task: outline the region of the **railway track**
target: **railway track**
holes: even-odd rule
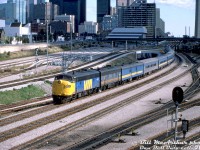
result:
[[[0,106],[1,110],[0,111],[0,115],[7,113],[13,112],[25,109],[30,108],[37,106],[43,106],[45,104],[50,104],[52,100],[50,98],[49,101],[43,100],[43,97],[40,101],[40,102],[37,100],[34,102],[36,102],[37,101],[37,103],[36,105],[33,101],[33,104],[31,100],[30,102],[26,101],[22,102],[23,103],[16,103],[13,105],[14,104],[7,106]],[[179,61],[179,65],[176,67],[169,71],[167,72],[169,73],[178,68],[178,66],[180,66],[180,59]],[[163,73],[163,74],[156,76],[155,80],[157,78],[163,77],[162,76],[167,74],[165,73]],[[154,80],[149,80],[148,82],[146,81],[143,83],[145,84],[149,83]],[[29,80],[25,81],[26,82],[22,81],[22,83],[29,82]],[[138,85],[140,84],[136,85],[136,87],[141,87]],[[28,103],[32,103],[32,104],[28,104]],[[15,83],[18,84],[18,83],[19,82]],[[141,85],[142,87],[142,84]],[[24,103],[25,102],[25,105]]]
[[[34,67],[33,63],[35,62],[35,58],[31,58],[28,60],[20,60],[22,61],[16,60],[15,62],[11,62],[5,63],[0,64],[0,69],[1,67],[0,71],[3,73],[5,74],[1,75],[0,76],[2,78],[4,78],[9,76],[18,74],[27,71],[25,70],[29,70],[33,68]],[[45,56],[39,56],[38,59],[39,59],[41,63],[45,62],[46,60]],[[51,61],[52,57],[49,57],[49,61]],[[11,74],[11,70],[14,70],[13,74],[12,72]],[[6,70],[10,70],[10,72],[8,71]],[[4,73],[5,72],[7,71],[7,73]]]
[[[133,119],[120,125],[115,127],[108,131],[106,131],[102,134],[98,135],[86,140],[82,141],[71,146],[62,148],[63,149],[68,149],[72,150],[81,149],[91,149],[99,147],[113,141],[119,134],[121,135],[125,135],[130,134],[133,129],[135,130],[140,127],[148,124],[160,118],[165,116],[167,107],[166,106],[162,106],[162,107],[147,113],[143,115]],[[197,103],[196,101],[189,103],[186,104],[186,103],[181,106],[183,110],[184,109],[187,109],[192,107],[195,105],[200,105],[199,99]],[[135,146],[130,148],[130,149],[139,150],[141,146],[137,145]],[[151,139],[147,139],[147,141],[148,141],[156,139],[160,141],[164,141],[160,138],[161,139],[158,139],[154,137]],[[195,120],[199,121],[193,125],[198,125],[200,122],[200,118],[196,119]],[[166,138],[166,132],[165,132],[161,135],[159,135],[159,137],[161,136]],[[172,108],[170,112],[174,111]],[[172,134],[171,137],[173,136]]]
[[[127,122],[117,127],[116,127],[110,131],[106,131],[102,134],[98,135],[86,140],[79,142],[81,143],[76,143],[76,144],[70,147],[65,147],[62,149],[68,149],[72,150],[79,149],[89,149],[97,146],[103,144],[101,143],[106,144],[108,140],[109,141],[110,141],[119,134],[126,134],[132,130],[133,128],[135,129],[146,124],[148,124],[164,116],[165,116],[166,109],[171,107],[175,104],[173,102],[169,102],[162,107],[155,110],[152,111],[154,112],[149,112],[143,116],[135,119],[131,120],[131,122]],[[191,105],[184,103],[186,104],[181,107],[187,108],[190,108],[190,106],[198,105],[200,104],[199,100],[196,104],[196,101],[194,104],[192,101]],[[154,91],[154,89],[149,89],[150,93]],[[164,82],[162,86],[164,86],[165,83]],[[137,97],[136,95],[136,99],[140,99]],[[147,94],[149,94],[147,90]],[[169,81],[165,81],[168,82],[169,84]],[[142,96],[144,95],[142,94],[141,94]],[[171,80],[170,82],[172,82]]]
[[[177,148],[189,146],[187,145],[191,142],[197,141],[195,140],[200,138],[200,134],[198,133],[195,134],[190,136],[189,136],[183,139],[179,139],[179,143],[182,143],[180,144],[155,144],[154,142],[150,142],[152,143],[144,146],[147,148],[152,149],[156,146],[161,148],[161,147],[165,148],[163,147],[167,148],[167,146],[175,147],[176,146]],[[168,135],[167,137],[166,132],[164,132],[158,135],[148,139],[145,140],[150,141],[159,141],[160,143],[165,142],[167,143],[169,141],[173,142],[174,141],[173,137],[174,139],[174,128],[169,131]],[[195,118],[191,120],[190,121],[190,130],[194,129],[199,126],[200,126],[200,117],[196,118]],[[140,150],[140,147],[145,145],[141,145],[139,144],[137,145],[132,147],[128,150]],[[182,134],[181,127],[181,125],[179,125],[178,128],[178,133],[176,134],[180,135]]]
[[[45,125],[47,124],[63,118],[71,115],[81,111],[87,109],[104,102],[109,100],[113,98],[131,91],[143,85],[139,85],[137,86],[133,86],[123,90],[126,90],[122,92],[112,93],[112,94],[108,96],[109,95],[106,96],[91,102],[85,103],[76,107],[71,108],[49,116],[36,120],[33,121],[21,126],[19,126],[8,131],[2,132],[0,138],[1,139],[0,142],[4,141],[5,140],[16,136],[29,131],[40,126]],[[108,107],[105,112],[97,112],[97,114],[107,114],[120,108],[127,105],[148,94],[156,90],[161,86],[165,84],[161,84],[153,88],[152,89],[152,90],[149,89],[135,95],[127,99],[126,102],[122,101],[118,103],[113,106]],[[173,79],[173,81],[180,77],[179,75],[178,77]],[[168,81],[164,83],[166,84],[170,81]],[[98,118],[96,117],[90,117],[93,118]],[[84,120],[85,124],[87,121]],[[152,82],[152,80],[147,82]],[[142,84],[145,85],[145,83]]]
[[[15,130],[12,130],[6,133],[3,133],[5,137],[5,135],[8,134],[10,139],[10,137],[13,137],[17,135],[21,134],[33,129],[33,127],[28,128],[25,126],[19,128],[22,129],[22,132],[19,132],[14,135],[12,135],[12,132],[15,132]],[[56,119],[54,118],[58,115],[59,117],[63,118],[63,116],[59,115],[58,114],[53,117],[51,118],[53,118],[56,120],[60,119],[58,118]],[[35,129],[36,126],[37,128],[37,124],[28,124],[27,126],[31,125],[29,126],[32,126],[33,125]],[[113,111],[120,108],[121,107],[116,107],[114,110],[114,108],[112,109]],[[70,112],[70,111],[68,112],[63,112],[60,114],[65,114]],[[36,123],[40,124],[42,120],[41,120]],[[44,124],[46,124],[49,122],[44,121]],[[84,123],[87,121],[83,120],[81,121]],[[119,104],[121,105],[122,108],[123,106],[123,104]],[[103,115],[106,115],[108,113],[110,112],[108,112]],[[85,106],[83,109],[87,109]],[[140,86],[139,85],[137,86],[136,87],[136,88]],[[157,88],[160,86],[161,86],[160,84]],[[72,114],[74,113],[76,112],[72,112]],[[89,104],[88,102],[87,106]],[[49,120],[49,119],[50,118],[46,119]],[[52,121],[53,120],[49,121],[52,122]],[[3,141],[7,139],[5,138],[5,139]],[[110,96],[109,99],[111,98]],[[93,104],[96,105],[98,104]],[[127,105],[129,104],[124,104]],[[91,121],[90,119],[89,122]],[[152,82],[151,80],[150,82]],[[146,82],[145,84],[147,84]],[[80,107],[82,107],[81,105]],[[91,105],[90,107],[92,107]],[[80,109],[79,111],[81,111]],[[115,94],[116,96],[116,93]]]
[[[33,108],[38,106],[42,106],[46,104],[52,104],[52,99],[51,97],[47,97],[45,98],[41,98],[38,100],[39,99],[29,101],[25,101],[18,103],[13,104],[6,106],[1,106],[0,115],[7,114],[22,110],[30,108]],[[172,72],[178,68],[181,64],[181,62],[182,61],[178,60],[178,63],[176,67],[154,77],[155,78],[151,78],[148,80],[144,81],[144,82],[133,85],[131,88],[129,87],[120,91],[118,91],[109,95],[105,95],[107,96],[103,97],[102,98],[97,100],[98,101],[97,105],[98,104],[107,100],[108,99],[105,97],[109,96],[110,98],[114,98],[114,97],[118,96],[127,92],[143,86],[162,77],[163,76],[168,74]],[[93,106],[97,104],[92,105],[90,104],[86,104],[86,106]],[[15,118],[14,121],[17,121]],[[32,114],[33,115],[34,115],[33,111]],[[14,119],[9,119],[12,120]],[[73,102],[75,102],[74,100]],[[28,116],[27,114],[26,116]],[[5,120],[4,122],[6,122]]]
[[[58,73],[51,74],[47,75],[43,75],[38,77],[36,77],[29,79],[23,79],[12,81],[6,82],[2,82],[0,86],[0,89],[7,88],[7,87],[11,87],[19,85],[26,84],[30,82],[43,81],[47,79],[53,78],[57,75],[61,73],[60,72]],[[111,54],[100,58],[91,62],[85,63],[84,65],[80,65],[72,68],[70,70],[69,68],[69,72],[71,70],[75,70],[83,68],[90,68],[97,65],[102,63],[103,62],[113,59],[120,56],[121,55],[125,54],[121,52],[120,52],[116,54]]]
[[[96,113],[91,115],[93,116],[88,116],[84,119],[77,120],[81,122],[78,123],[79,126],[84,125],[80,123],[82,123],[86,124],[87,123],[92,121],[90,120],[94,120],[93,119],[101,117],[107,114],[120,108],[133,102],[134,101],[136,101],[139,97],[139,95],[143,95],[144,97],[148,92],[150,90],[145,90],[143,94],[143,92],[138,94],[138,95],[135,95],[130,98],[127,99],[122,102],[116,103],[115,105],[111,106],[108,108],[99,112],[99,111]],[[64,127],[62,128],[66,128],[70,131],[71,130],[69,126],[74,129],[76,126],[77,128],[76,122],[72,123],[71,124]],[[164,82],[163,84],[161,84],[152,88],[150,91],[151,92],[158,89],[160,86],[164,86]],[[64,132],[61,130],[62,131],[58,131],[60,130],[59,128],[57,132],[56,130],[53,134],[58,134],[58,132]],[[172,81],[171,79],[171,82],[177,79],[177,78],[181,78],[180,77],[179,75],[178,77],[173,79]],[[54,136],[49,134],[48,135],[50,135],[46,137],[47,139],[51,138],[49,136]],[[169,82],[170,81],[166,81],[165,84],[168,84]],[[42,139],[38,138],[40,142],[42,141],[40,140]],[[183,75],[183,74],[185,75],[186,73],[181,74]],[[98,115],[95,117],[95,116],[92,115]],[[28,143],[28,147],[30,146]],[[41,138],[45,139],[44,137]],[[37,141],[36,143],[38,144]],[[58,116],[57,114],[56,116]],[[105,112],[102,112],[103,111]],[[65,113],[66,115],[66,112]],[[102,113],[102,116],[101,115]],[[86,120],[87,119],[89,120]]]
[[[113,138],[120,134],[125,134],[130,133],[133,128],[134,130],[141,126],[148,124],[164,116],[166,109],[171,107],[174,105],[172,101],[172,103],[164,104],[166,105],[158,109],[152,114],[152,112],[145,115],[144,116],[145,118],[142,117],[138,118],[143,120],[135,120],[131,123],[129,122],[124,125],[123,123],[123,127],[119,126],[120,127],[116,127],[110,131],[106,131],[105,133],[95,136],[94,137],[81,142],[70,147],[65,147],[62,149],[68,149],[73,150],[81,148],[82,149],[92,149],[97,147],[100,145],[104,145],[111,141],[112,141]],[[192,94],[189,94],[189,91],[193,90],[196,85],[196,81],[199,81],[199,77],[195,74],[193,76],[194,82],[187,91],[185,95],[186,100]],[[200,104],[199,99],[190,103],[185,103],[182,105],[182,109],[185,109],[190,108],[194,106],[199,106]],[[195,122],[194,126],[198,126],[200,123],[200,118],[196,118],[194,122]],[[139,150],[140,148],[140,146],[136,146],[129,149]],[[191,69],[192,73],[198,66],[195,66]],[[193,139],[197,138],[198,139],[199,137],[199,132],[197,137],[195,136]],[[166,137],[166,133],[162,135],[162,136]],[[170,110],[170,114],[173,111],[175,110]],[[147,141],[153,140],[151,139],[147,139]],[[159,139],[157,140],[164,141],[160,139]],[[156,139],[155,137],[152,139]]]

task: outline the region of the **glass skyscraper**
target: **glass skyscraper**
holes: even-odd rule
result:
[[[85,21],[86,21],[86,0],[51,0],[49,1],[53,3],[54,4],[58,4],[56,5],[60,6],[60,10],[61,14],[71,15],[75,15],[75,32],[78,32],[78,25],[79,25]]]
[[[102,23],[104,15],[105,16],[106,15],[110,15],[110,0],[97,0],[97,21],[98,23]]]
[[[25,24],[26,22],[26,0],[8,0],[7,3],[8,7],[10,5],[14,5],[15,9],[15,12],[13,18],[19,22],[22,22],[20,23]],[[11,10],[6,10],[9,11]]]
[[[154,38],[155,36],[156,18],[156,4],[154,3],[145,3],[146,1],[137,0],[128,7],[122,7],[119,9],[118,10],[119,22],[118,22],[119,27],[127,27],[131,28],[138,27],[146,27],[148,32],[147,35],[148,38]],[[139,6],[138,4],[139,2]]]

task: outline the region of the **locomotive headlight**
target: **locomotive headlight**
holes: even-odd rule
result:
[[[72,86],[70,85],[66,85],[65,88],[70,88]]]
[[[61,84],[62,82],[63,81],[59,80],[58,83]]]

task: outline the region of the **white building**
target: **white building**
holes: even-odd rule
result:
[[[5,26],[5,20],[0,20],[0,28],[4,28]]]
[[[7,26],[3,28],[5,33],[5,36],[8,37],[18,37],[27,36],[29,40],[30,44],[32,41],[31,27],[30,23],[25,25],[25,27],[24,25],[23,27],[21,23],[13,23],[9,26]]]
[[[98,23],[90,21],[88,22],[84,22],[84,24],[79,25],[79,35],[83,33],[97,34],[98,30]]]
[[[31,31],[30,28],[30,24],[28,24],[24,26],[23,27],[21,23],[13,23],[9,26],[4,27],[5,35],[6,36],[11,37],[20,36],[24,36],[24,35],[28,36],[32,33],[29,32]]]

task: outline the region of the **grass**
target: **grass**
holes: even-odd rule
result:
[[[13,59],[26,57],[35,56],[35,49],[31,49],[33,50],[24,50],[13,52],[8,52],[0,53],[0,61],[8,60]],[[48,49],[49,54],[52,53],[60,52],[64,50],[70,50],[68,49],[63,49],[59,47],[49,47],[47,48],[41,48],[38,50],[38,54],[39,56],[42,55],[46,55],[46,49]]]
[[[136,61],[136,57],[135,54],[131,54],[127,55],[123,57],[117,59],[109,63],[108,64],[108,65],[115,66],[119,66],[128,64],[133,63]]]
[[[10,91],[6,91],[0,92],[0,104],[4,104],[6,105],[21,101],[27,100],[37,97],[41,97],[45,95],[43,94],[46,94],[42,89],[32,85],[28,85],[30,86],[19,89],[15,90],[17,89]]]

